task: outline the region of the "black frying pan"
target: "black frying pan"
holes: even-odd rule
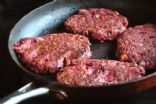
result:
[[[48,93],[56,93],[57,97],[64,100],[64,99],[72,101],[72,100],[83,101],[83,100],[90,101],[102,101],[116,99],[135,94],[150,88],[156,86],[156,72],[153,72],[147,75],[140,79],[113,85],[100,86],[88,87],[76,87],[64,85],[57,82],[52,76],[47,74],[45,75],[36,74],[30,71],[23,66],[19,61],[13,49],[13,44],[20,40],[21,38],[30,37],[35,37],[46,34],[51,33],[63,32],[65,31],[63,27],[63,22],[79,8],[91,8],[95,7],[102,8],[100,7],[109,8],[119,11],[122,14],[128,17],[130,27],[137,24],[152,23],[156,23],[156,15],[155,0],[147,1],[149,0],[91,0],[54,0],[54,1],[36,9],[25,16],[19,21],[11,31],[8,43],[11,56],[18,66],[28,74],[39,80],[41,82],[45,82],[44,87],[37,88],[33,90],[28,89],[32,87],[32,83],[30,83],[21,89],[10,95],[10,96],[3,99],[2,102],[5,102],[5,104],[10,104],[17,103],[25,99],[36,96]],[[102,43],[93,42],[91,47],[93,52],[93,58],[115,59],[115,42],[108,42]]]

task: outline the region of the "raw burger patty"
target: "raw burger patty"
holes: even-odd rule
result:
[[[119,56],[121,61],[126,61],[139,64],[147,69],[156,68],[156,25],[149,24],[146,24],[142,25],[136,26],[132,28],[132,27],[129,28],[124,32],[122,34],[118,39],[118,50]]]
[[[63,33],[59,33],[57,34],[51,34],[38,37],[34,38],[26,38],[22,39],[18,42],[14,44],[14,49],[22,62],[24,63],[30,68],[37,73],[44,73],[49,71],[50,73],[55,72],[56,68],[63,67],[65,63],[66,64],[67,64],[73,59],[89,58],[91,57],[91,53],[89,45],[90,45],[89,40],[84,36],[79,35],[75,34]]]
[[[123,62],[112,60],[107,60],[89,59],[81,59],[83,60],[79,60],[73,63],[71,66],[63,67],[57,75],[57,80],[62,83],[70,85],[79,86],[91,86],[113,84],[119,83],[120,82],[132,80],[140,78],[145,74],[144,68],[142,67],[137,66],[137,64],[135,64]]]
[[[98,40],[102,42],[106,40],[111,40],[115,39],[118,35],[124,31],[128,25],[128,21],[127,18],[121,15],[116,11],[110,10],[111,9],[97,8],[92,8],[88,9],[80,9],[77,14],[74,15],[68,18],[66,22],[64,23],[67,30],[72,31],[70,32],[82,34],[92,38],[96,40]]]

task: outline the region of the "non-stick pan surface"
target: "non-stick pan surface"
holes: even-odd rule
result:
[[[60,89],[66,92],[68,96],[68,99],[73,100],[73,99],[80,100],[91,100],[95,101],[100,100],[105,100],[117,98],[120,98],[124,96],[131,95],[152,87],[156,85],[156,74],[155,72],[148,74],[144,77],[138,80],[131,81],[114,85],[90,87],[76,87],[63,85],[59,83],[49,74],[42,75],[33,73],[28,69],[23,66],[19,61],[13,49],[13,44],[17,42],[22,38],[29,37],[35,37],[51,33],[55,33],[66,32],[64,28],[63,23],[70,15],[74,14],[77,9],[82,8],[108,8],[119,11],[122,15],[127,16],[129,21],[129,26],[132,26],[147,23],[156,23],[156,15],[155,10],[156,12],[155,4],[154,0],[149,2],[148,0],[93,0],[54,0],[54,1],[34,10],[20,20],[15,26],[11,32],[8,43],[9,45],[9,49],[11,56],[18,66],[22,69],[27,73],[34,77],[51,84],[51,88],[58,89]],[[113,42],[108,42],[100,43],[91,41],[92,44],[91,49],[93,53],[93,58],[102,59],[116,59],[116,51],[115,53],[116,46],[115,41]]]

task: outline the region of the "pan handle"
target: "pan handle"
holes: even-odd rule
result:
[[[18,90],[3,98],[0,102],[0,104],[18,104],[20,102],[29,98],[38,96],[43,95],[50,93],[55,93],[56,97],[60,99],[60,100],[64,100],[67,96],[66,93],[60,90],[56,90],[45,87],[35,88],[33,82],[31,82],[29,83]]]

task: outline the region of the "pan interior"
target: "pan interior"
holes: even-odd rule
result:
[[[19,61],[13,49],[13,44],[17,42],[22,38],[29,37],[35,37],[40,36],[45,34],[54,33],[66,32],[64,28],[63,23],[70,15],[74,14],[77,9],[82,8],[99,8],[103,7],[104,8],[108,8],[119,11],[119,13],[120,13],[125,16],[128,17],[129,22],[129,26],[132,26],[147,23],[156,23],[156,15],[155,13],[156,9],[154,4],[152,1],[144,0],[143,1],[139,0],[138,1],[134,0],[54,0],[54,1],[47,4],[43,6],[38,8],[31,12],[19,21],[15,26],[11,32],[9,40],[9,50],[13,59],[22,69],[26,71],[30,74],[34,76],[40,77],[47,80],[51,80],[53,79],[51,75],[40,75],[33,73],[25,68]],[[100,58],[109,59],[115,59],[115,41],[113,42],[107,42],[101,43],[95,42],[91,42],[92,44],[91,49],[93,53],[93,58],[102,59]]]

